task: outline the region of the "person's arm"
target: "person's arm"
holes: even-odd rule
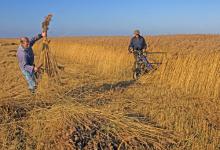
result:
[[[130,53],[132,48],[132,51],[134,49],[133,38],[132,38],[129,45],[128,50]]]
[[[23,68],[31,74],[33,74],[35,70],[35,67],[30,65],[25,64],[24,66],[25,67]]]
[[[38,34],[37,36],[33,37],[30,41],[30,46],[32,47],[35,43],[37,41],[43,37],[42,34]]]
[[[47,33],[45,32],[41,32],[43,33],[39,34],[31,39],[30,42],[30,46],[32,47],[35,43],[35,42],[39,40],[43,37],[46,37],[47,35]]]

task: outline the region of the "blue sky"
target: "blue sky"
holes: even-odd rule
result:
[[[220,34],[220,1],[216,0],[34,0],[1,0],[0,11],[0,37],[18,37],[26,35],[30,36],[41,31],[41,23],[44,17],[49,13],[54,14],[49,33],[50,36],[78,36],[101,35],[131,35],[134,29],[140,29],[144,35],[151,34],[151,35],[166,34],[196,34],[194,33],[216,34]]]

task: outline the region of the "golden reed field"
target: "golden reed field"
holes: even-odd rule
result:
[[[132,81],[132,74],[133,56],[126,51],[129,43],[129,37],[73,37],[51,38],[50,47],[53,54],[62,68],[59,72],[60,84],[50,79],[44,74],[38,82],[38,89],[36,95],[31,95],[27,89],[26,83],[19,69],[16,57],[18,39],[0,39],[0,87],[0,149],[21,150],[25,149],[50,150],[93,149],[102,150],[115,149],[124,150],[128,149],[147,150],[220,150],[220,35],[174,35],[172,36],[146,36],[149,46],[149,60],[157,66],[157,70],[142,77],[137,81]],[[37,65],[40,53],[41,40],[34,47]]]

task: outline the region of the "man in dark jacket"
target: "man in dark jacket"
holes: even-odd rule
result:
[[[44,32],[41,34],[39,34],[31,39],[30,41],[29,38],[25,37],[20,38],[20,46],[18,48],[17,52],[17,56],[19,64],[19,66],[28,84],[29,88],[29,90],[33,93],[34,93],[36,86],[35,76],[34,73],[38,71],[38,69],[34,64],[34,54],[32,48],[32,47],[36,41],[40,39],[45,36],[46,36],[46,33]]]
[[[140,51],[143,56],[143,53],[145,53],[147,48],[147,44],[144,38],[144,36],[143,38],[140,34],[140,31],[139,30],[135,30],[134,33],[134,38],[133,36],[130,42],[129,47],[129,49],[128,47],[129,52],[134,54],[135,61],[137,60],[137,56],[135,52],[138,51]],[[147,64],[148,69],[152,69],[152,66],[148,61],[145,55],[145,60]],[[132,69],[135,69],[135,65],[134,68]]]
[[[135,30],[134,32],[134,36],[131,40],[129,47],[129,50],[140,50],[141,51],[146,50],[147,46],[145,39],[140,35],[140,31],[139,30]]]

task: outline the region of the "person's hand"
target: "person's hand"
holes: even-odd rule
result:
[[[38,68],[36,67],[34,67],[34,72],[38,72]]]
[[[130,48],[128,49],[129,53],[132,53],[133,52],[132,48]]]
[[[146,56],[147,56],[147,51],[143,51],[143,55]]]
[[[47,35],[47,33],[46,32],[42,32],[42,37],[46,37]]]

